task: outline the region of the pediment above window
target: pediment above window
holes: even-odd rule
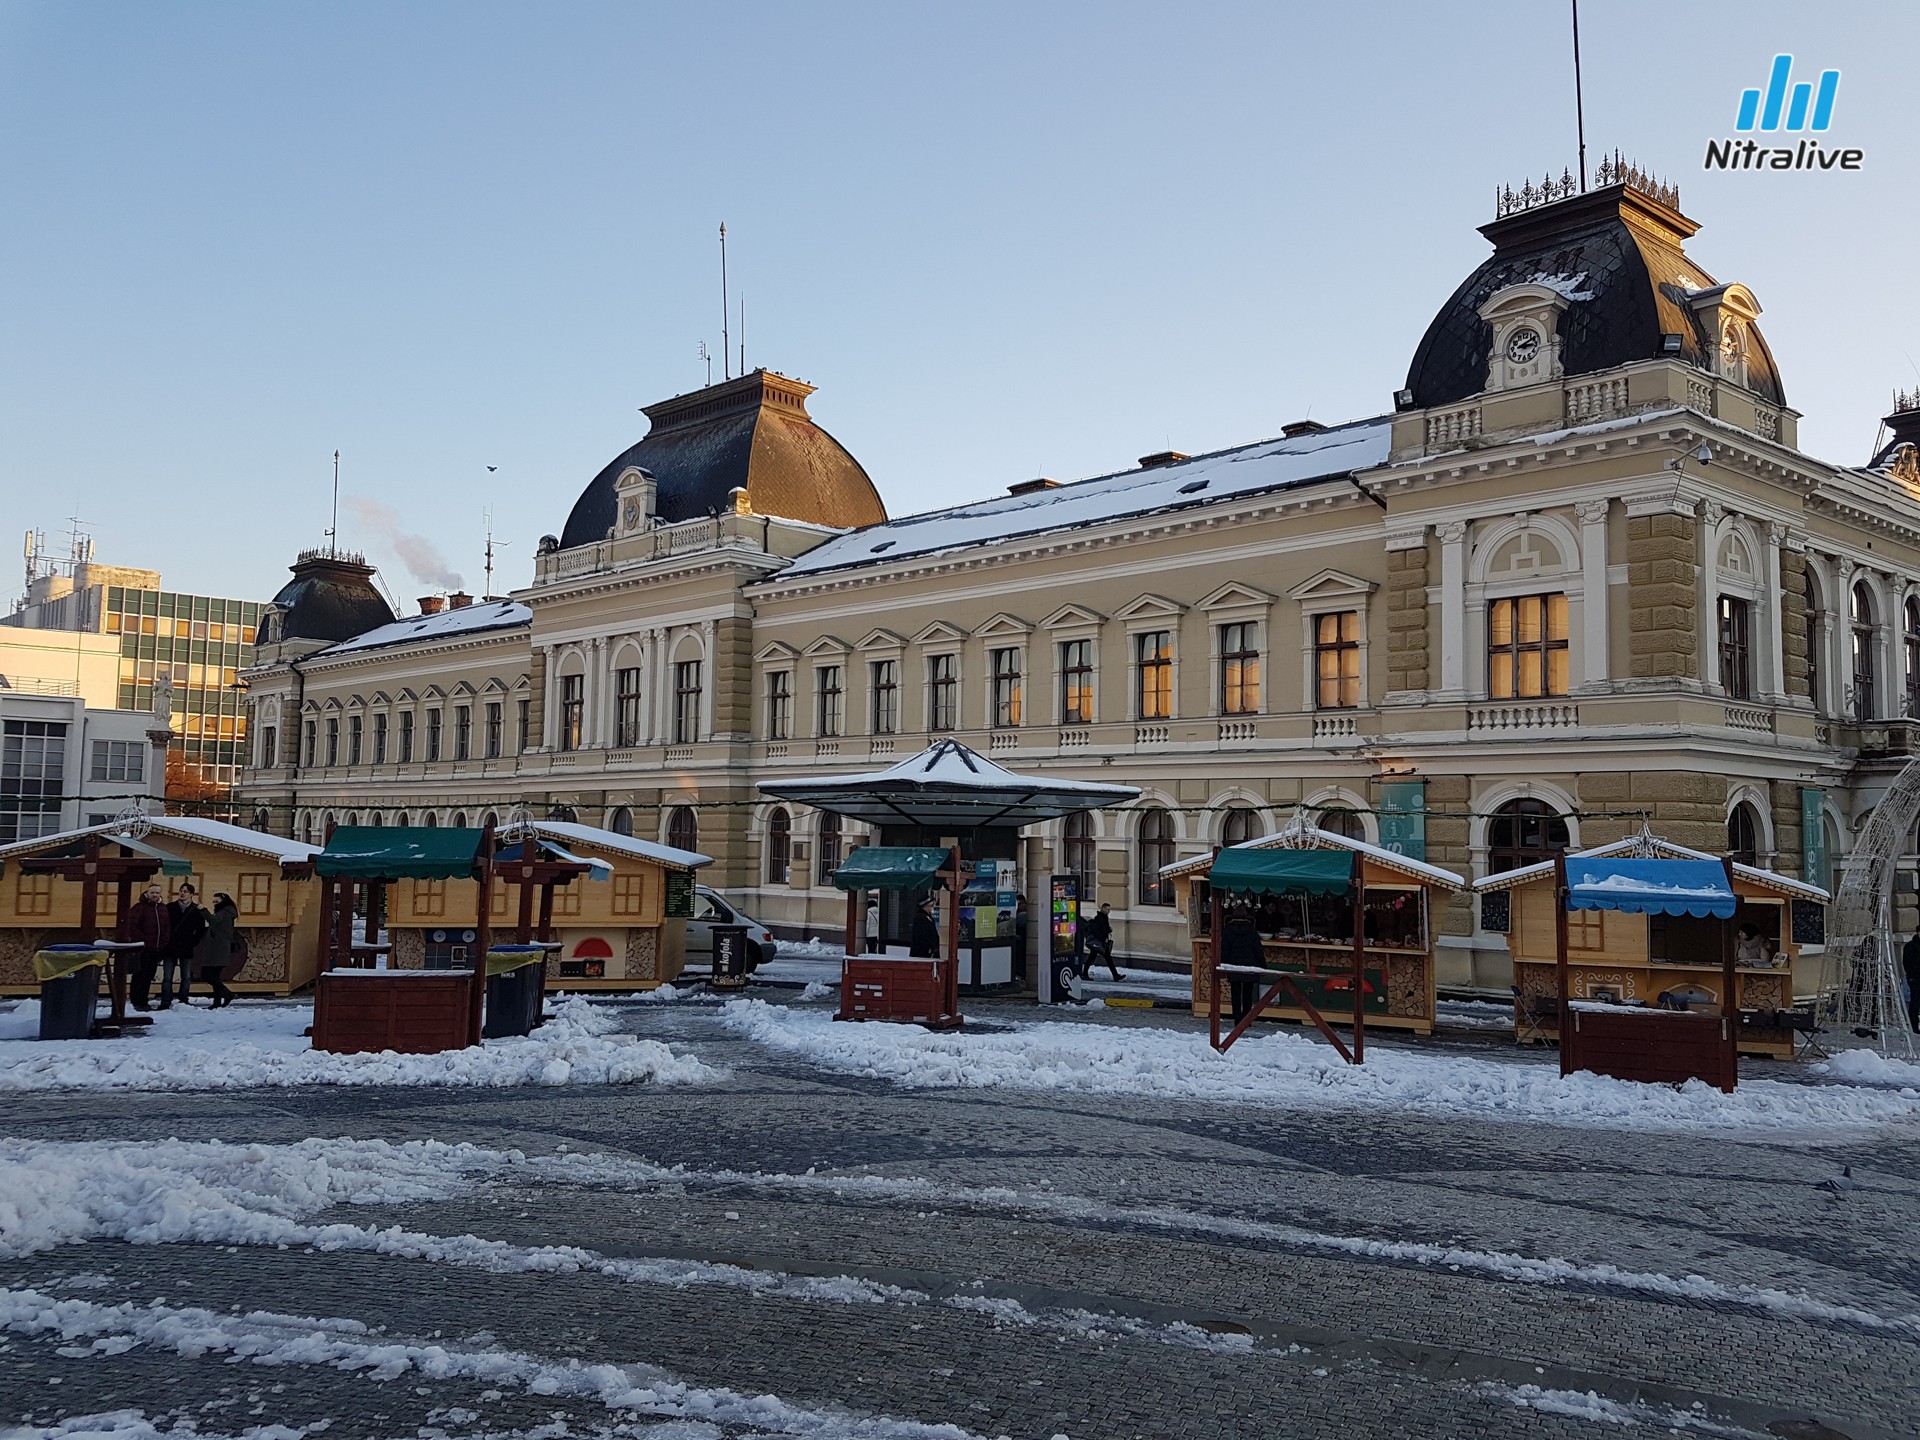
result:
[[[1286,598],[1299,602],[1326,601],[1362,601],[1378,588],[1374,583],[1330,567],[1323,570],[1286,592]]]
[[[1001,612],[995,615],[976,629],[975,633],[982,637],[1025,636],[1032,633],[1034,627],[1028,622],[1005,612]]]
[[[1125,622],[1133,622],[1162,619],[1174,619],[1185,613],[1186,607],[1159,595],[1146,594],[1137,598],[1117,612],[1117,618]]]
[[[1269,606],[1276,600],[1273,595],[1236,581],[1227,583],[1199,602],[1198,608],[1204,611]]]
[[[864,636],[859,642],[856,648],[863,651],[872,650],[895,650],[904,648],[907,642],[900,634],[884,628],[875,628]]]
[[[1097,626],[1103,623],[1107,617],[1082,605],[1070,603],[1060,607],[1045,618],[1041,623],[1042,628],[1050,629]]]
[[[804,653],[809,657],[829,657],[843,656],[850,653],[850,646],[836,636],[828,635],[819,638],[806,647]]]
[[[798,657],[799,653],[793,646],[785,642],[777,641],[765,645],[755,653],[754,658],[757,663],[782,662],[792,661]]]
[[[914,641],[921,644],[934,643],[957,642],[966,639],[969,632],[944,621],[936,621],[915,634]]]

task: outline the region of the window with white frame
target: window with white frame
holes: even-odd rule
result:
[[[1564,592],[1497,598],[1488,605],[1488,694],[1493,699],[1536,698],[1568,695],[1570,675],[1567,598]]]
[[[768,671],[766,685],[766,739],[776,741],[783,741],[792,738],[792,673],[788,670]]]
[[[1259,713],[1261,701],[1261,657],[1258,625],[1254,622],[1231,622],[1217,627],[1219,647],[1219,713],[1223,715],[1246,715]]]
[[[616,707],[616,744],[621,747],[632,747],[641,744],[642,719],[641,670],[637,665],[619,668],[615,673]]]
[[[1729,595],[1720,595],[1717,604],[1718,671],[1720,684],[1730,699],[1751,699],[1753,688],[1752,674],[1751,605],[1746,598]]]
[[[869,667],[870,685],[870,732],[875,735],[894,735],[899,731],[899,661],[888,659],[871,662]]]
[[[958,656],[948,653],[928,657],[928,731],[952,731],[959,727]]]
[[[1173,711],[1173,638],[1170,630],[1150,630],[1134,635],[1136,682],[1136,718],[1144,721],[1171,718]]]
[[[144,742],[103,740],[97,739],[91,742],[90,779],[97,782],[141,784],[145,778],[145,757],[148,747]],[[271,759],[264,764],[272,765]]]
[[[997,728],[1018,727],[1022,722],[1022,701],[1023,693],[1022,652],[1016,647],[995,648],[991,653],[992,725]]]
[[[1083,638],[1059,641],[1061,687],[1060,721],[1062,725],[1092,724],[1095,712],[1094,671],[1094,648],[1092,639]]]
[[[843,732],[843,702],[842,667],[836,664],[817,667],[815,672],[816,724],[816,735],[824,737],[837,737]]]
[[[373,715],[373,752],[372,759],[374,764],[385,764],[388,758],[389,715],[383,711]]]
[[[700,714],[702,699],[702,662],[698,660],[678,661],[674,667],[675,689],[674,730],[674,744],[693,744],[700,735]]]

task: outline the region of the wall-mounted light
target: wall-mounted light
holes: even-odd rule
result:
[[[1410,388],[1404,388],[1397,391],[1394,397],[1396,408],[1402,410],[1413,408],[1414,404],[1414,394]]]
[[[1683,342],[1683,335],[1676,333],[1662,333],[1659,350],[1663,354],[1678,354],[1682,352]]]

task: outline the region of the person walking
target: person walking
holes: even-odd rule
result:
[[[1910,1029],[1920,1031],[1920,929],[1916,931],[1903,948],[1902,963],[1908,990],[1907,998]]]
[[[128,909],[120,927],[123,940],[138,942],[142,946],[133,964],[129,1001],[133,1009],[144,1012],[150,1010],[149,999],[152,982],[162,960],[170,938],[170,914],[159,885],[146,886],[138,902]]]
[[[199,943],[196,956],[200,979],[209,986],[212,996],[211,1008],[219,1008],[232,1003],[233,994],[224,983],[224,974],[231,962],[236,949],[237,906],[230,896],[221,891],[213,895],[214,907],[208,919],[206,930]]]
[[[1014,944],[1012,962],[1012,980],[1024,985],[1028,974],[1030,937],[1030,910],[1028,898],[1023,893],[1017,900],[1014,921]]]
[[[866,952],[870,954],[883,954],[883,946],[881,942],[881,914],[878,899],[870,896],[867,900],[864,915]]]
[[[1103,963],[1108,967],[1115,982],[1125,979],[1114,960],[1112,923],[1110,916],[1110,903],[1102,902],[1092,920],[1088,921],[1084,930],[1084,938],[1087,955],[1087,971],[1089,975],[1095,965]]]
[[[169,1009],[175,997],[177,974],[177,995],[183,1005],[189,1003],[192,970],[199,945],[208,927],[208,914],[198,903],[196,888],[189,882],[181,882],[169,907],[169,935],[163,950],[158,1009]]]

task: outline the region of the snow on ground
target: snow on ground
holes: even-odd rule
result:
[[[778,942],[775,958],[763,962],[753,973],[752,979],[804,984],[817,983],[839,985],[845,951],[843,942],[816,940],[800,942],[782,940]]]
[[[614,1033],[619,1023],[611,1013],[576,997],[556,1004],[553,1019],[530,1036],[488,1041],[483,1046],[433,1055],[366,1054],[340,1055],[314,1051],[304,1033],[313,1018],[310,1004],[242,1002],[222,1010],[178,1006],[153,1013],[154,1024],[145,1032],[106,1040],[38,1041],[39,1002],[27,1000],[0,1018],[0,1092],[56,1089],[207,1090],[318,1085],[413,1085],[498,1087],[565,1084],[702,1083],[718,1072],[660,1042]]]
[[[1376,1047],[1363,1066],[1347,1066],[1331,1048],[1317,1040],[1284,1033],[1245,1038],[1221,1055],[1193,1032],[1064,1022],[1029,1022],[989,1033],[937,1032],[884,1023],[838,1025],[823,1013],[785,1009],[755,1000],[733,1000],[721,1011],[722,1023],[758,1042],[833,1069],[917,1087],[998,1088],[1112,1094],[1308,1108],[1369,1108],[1587,1126],[1750,1133],[1799,1131],[1812,1139],[1836,1129],[1920,1120],[1920,1093],[1890,1094],[1858,1087],[1750,1080],[1730,1096],[1697,1081],[1678,1087],[1634,1083],[1583,1073],[1563,1078],[1551,1062],[1513,1055],[1499,1058]]]
[[[1854,1048],[1836,1052],[1826,1061],[1817,1063],[1811,1067],[1817,1073],[1859,1084],[1900,1087],[1904,1093],[1913,1093],[1920,1084],[1920,1063],[1881,1055],[1872,1049]]]

